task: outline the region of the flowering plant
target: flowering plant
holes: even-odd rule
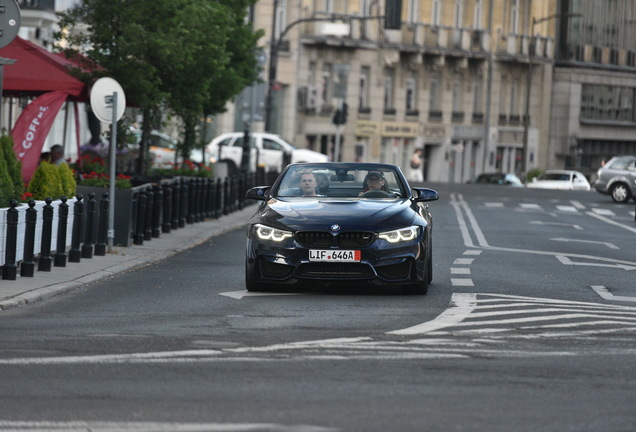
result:
[[[81,156],[81,162],[80,160],[75,168],[80,172],[84,174],[97,173],[106,173],[106,163],[104,159],[100,157],[86,153]]]
[[[93,172],[88,173],[84,174],[82,179],[79,184],[84,186],[103,187],[110,187],[110,177],[108,174],[96,172]],[[122,174],[118,174],[115,179],[115,187],[121,189],[130,189],[132,186],[131,180],[131,176],[126,175]]]

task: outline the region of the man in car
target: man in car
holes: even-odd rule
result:
[[[302,196],[318,196],[316,192],[317,182],[315,176],[312,172],[302,172],[301,175],[299,184]]]

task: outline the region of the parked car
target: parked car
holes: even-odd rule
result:
[[[594,188],[600,193],[605,194],[609,194],[614,202],[621,203],[626,203],[632,198],[636,199],[636,156],[616,156],[611,159],[600,168],[597,173],[597,178],[594,184]]]
[[[534,178],[531,182],[526,184],[526,188],[565,190],[569,190],[588,191],[592,189],[586,177],[581,172],[570,170],[548,170],[539,176]]]
[[[513,173],[481,173],[469,183],[480,184],[487,184],[502,185],[514,187],[523,187],[523,183],[521,181],[518,176]]]
[[[250,161],[251,169],[255,170],[256,166],[263,166],[268,170],[280,171],[283,167],[283,162],[291,163],[314,162],[328,162],[328,157],[321,153],[307,149],[297,149],[278,135],[266,133],[250,133],[251,156]],[[226,162],[228,166],[228,172],[234,172],[241,168],[241,163],[243,152],[243,146],[244,132],[235,132],[220,135],[213,139],[206,148],[206,156],[210,162]]]
[[[333,282],[345,282],[349,285],[362,288],[367,284],[401,287],[403,292],[425,294],[432,279],[432,217],[426,202],[439,199],[437,192],[428,188],[410,187],[399,167],[387,164],[357,163],[312,163],[288,165],[272,186],[258,186],[247,191],[246,197],[262,201],[260,206],[248,224],[245,279],[247,291],[258,291],[296,283],[303,284]],[[328,184],[319,184],[319,177],[327,178]]]

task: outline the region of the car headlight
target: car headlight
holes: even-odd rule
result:
[[[280,242],[284,240],[293,236],[291,232],[269,227],[265,225],[260,224],[256,224],[254,227],[255,233],[258,238],[262,240],[269,240],[277,242]]]
[[[419,231],[419,226],[410,226],[410,227],[379,233],[379,238],[383,239],[391,243],[396,243],[404,241],[411,241],[418,237]]]

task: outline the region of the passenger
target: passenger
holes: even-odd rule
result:
[[[366,176],[363,182],[363,191],[359,193],[359,197],[360,196],[369,191],[376,190],[380,190],[384,191],[388,193],[389,191],[388,187],[386,184],[386,180],[382,172],[376,171],[370,171]]]
[[[314,175],[316,179],[318,187],[318,192],[322,195],[327,195],[329,190],[330,185],[329,180],[327,174],[323,173],[315,173]]]

